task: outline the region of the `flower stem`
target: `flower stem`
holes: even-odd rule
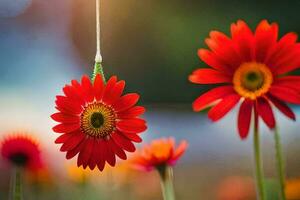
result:
[[[15,167],[14,172],[13,170],[12,181],[12,186],[11,184],[12,190],[11,189],[12,193],[12,200],[21,200],[23,199],[22,194],[22,180],[21,182],[22,176],[22,169],[19,167]]]
[[[285,173],[283,160],[282,155],[282,149],[280,140],[280,136],[279,131],[277,127],[276,126],[274,130],[275,148],[276,154],[277,170],[279,182],[280,188],[280,198],[281,200],[285,200],[286,199],[285,194]]]
[[[161,184],[163,196],[164,200],[175,200],[174,188],[173,183],[173,171],[172,167],[168,166],[160,166],[162,167],[158,167],[158,171],[160,175],[161,180]]]
[[[256,173],[256,179],[257,189],[258,199],[261,200],[265,200],[264,182],[263,173],[262,163],[261,159],[260,150],[260,142],[259,138],[258,121],[257,116],[255,117],[254,130],[254,137],[253,135],[254,141],[254,150]]]
[[[94,68],[92,79],[93,83],[95,79],[97,74],[101,74],[103,81],[103,82],[107,82],[106,81],[102,65],[101,63],[96,61],[94,67]]]

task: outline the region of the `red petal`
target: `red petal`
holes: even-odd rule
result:
[[[82,132],[78,131],[79,132],[74,132],[72,136],[73,137],[71,137],[61,146],[60,150],[64,152],[64,151],[68,151],[74,149],[86,136]]]
[[[276,61],[276,65],[274,65],[274,67],[275,73],[280,75],[283,74],[287,73],[296,69],[300,67],[300,44],[296,44],[293,48],[289,50],[289,52],[285,57],[281,57]]]
[[[60,111],[60,109],[62,109],[61,111],[65,113],[73,114],[76,115],[81,113],[82,111],[82,107],[79,103],[72,101],[68,98],[63,96],[56,96],[56,100],[57,99],[55,102]]]
[[[73,87],[77,89],[81,89],[81,87],[80,83],[76,80],[72,80],[71,83]]]
[[[238,117],[238,124],[239,134],[241,138],[241,139],[245,139],[248,135],[250,126],[252,110],[253,106],[253,101],[249,100],[245,99],[247,100],[244,100],[240,107]]]
[[[134,118],[139,116],[140,115],[144,114],[146,110],[144,107],[140,106],[135,106],[133,107],[132,107],[127,110],[117,113],[117,118],[121,119]]]
[[[122,148],[123,149],[129,152],[133,152],[135,151],[135,147],[132,143],[131,141],[121,134],[120,134],[117,132],[116,132],[112,134],[112,138],[116,144]]]
[[[292,49],[297,40],[297,34],[293,33],[289,33],[285,35],[284,35],[274,47],[270,50],[270,54],[266,60],[265,61],[266,64],[271,67],[276,68],[276,64],[278,59],[284,57],[285,57],[290,53],[291,47]]]
[[[227,66],[228,70],[232,71],[234,69],[238,66],[239,66],[241,62],[239,56],[234,49],[232,40],[230,39],[224,34],[220,32],[216,31],[211,31],[210,34],[210,38],[205,39],[205,42],[207,45],[213,52],[217,58],[220,62]]]
[[[115,154],[121,159],[126,160],[127,158],[127,157],[124,151],[111,139],[108,141],[109,145]]]
[[[63,90],[66,96],[67,97],[73,101],[77,101],[78,103],[78,104],[82,105],[84,104],[84,100],[81,95],[80,92],[81,91],[78,91],[75,87],[67,85],[63,88]]]
[[[70,159],[77,155],[82,149],[86,142],[86,141],[84,138],[76,147],[71,150],[67,151],[66,158],[66,159]]]
[[[108,91],[106,91],[103,97],[103,102],[108,105],[110,105],[116,102],[120,97],[123,92],[125,85],[125,81],[119,81],[119,82],[115,84],[113,88]]]
[[[78,159],[78,160],[82,161],[79,164],[82,164],[84,169],[89,165],[89,161],[93,152],[94,148],[95,140],[94,138],[89,138],[85,139],[87,140],[85,145],[82,150],[81,150],[79,154]],[[79,166],[81,165],[77,165]]]
[[[222,86],[215,88],[203,94],[199,97],[193,102],[193,107],[194,111],[200,111],[204,109],[209,106],[216,101],[228,95],[232,94],[236,93],[235,92],[232,86]]]
[[[300,104],[300,93],[295,90],[286,87],[276,86],[275,85],[271,87],[269,91],[273,96],[283,101],[285,101],[289,103],[298,104]]]
[[[72,80],[71,82],[72,86],[76,89],[77,92],[80,96],[83,101],[85,101],[85,94],[84,90],[81,85],[77,80]]]
[[[83,164],[83,160],[78,156],[81,154],[83,153],[81,152],[85,149],[86,145],[86,142],[87,144],[88,140],[84,140],[86,141],[82,144],[82,147],[80,151],[79,152],[77,159],[77,167],[79,167]]]
[[[64,143],[66,141],[72,136],[72,133],[67,133],[69,134],[63,134],[58,137],[55,141],[56,144]]]
[[[269,51],[276,43],[278,35],[278,25],[275,23],[274,22],[271,26],[267,21],[268,20],[262,20],[259,24],[256,29],[255,36],[255,51],[256,61],[263,63],[265,60]]]
[[[52,115],[51,114],[51,118],[56,121],[58,122],[65,123],[79,123],[80,121],[80,120],[79,116],[69,115],[61,113],[56,113]]]
[[[121,131],[121,132],[134,133],[140,133],[146,130],[147,129],[145,120],[137,118],[133,118],[135,119],[125,119],[117,122],[116,125],[117,129]]]
[[[189,77],[189,81],[198,84],[211,84],[224,83],[228,83],[232,81],[230,76],[227,75],[221,72],[211,69],[196,69]]]
[[[138,134],[132,133],[122,133],[123,135],[132,141],[138,143],[142,142],[142,138],[137,135]]]
[[[223,98],[217,105],[210,109],[208,113],[208,117],[213,121],[216,121],[220,119],[225,115],[239,102],[240,98],[240,96],[236,94],[232,94]]]
[[[296,90],[300,91],[300,76],[286,76],[284,77],[278,78],[274,84],[274,86],[279,86],[291,88]]]
[[[107,100],[111,94],[112,89],[114,88],[117,82],[117,78],[116,76],[112,76],[107,82],[105,88],[104,87],[103,98],[101,98]]]
[[[104,140],[100,140],[99,145],[99,155],[98,159],[97,166],[100,171],[104,171],[103,170],[105,166],[105,163],[107,155],[107,145],[105,141]]]
[[[278,110],[279,110],[285,115],[293,120],[296,120],[296,117],[293,111],[289,108],[287,104],[270,95],[268,97],[269,99]]]
[[[101,148],[99,146],[100,144],[99,139],[95,139],[93,151],[91,157],[89,161],[89,167],[92,171],[95,168],[97,164],[99,159],[101,159],[100,157],[101,151],[100,153]]]
[[[103,95],[105,85],[104,87],[104,83],[101,75],[99,74],[97,74],[94,81],[94,92],[96,100],[99,101],[101,100]]]
[[[263,120],[269,128],[273,129],[275,126],[275,120],[273,112],[271,107],[268,101],[264,98],[259,98],[257,101],[257,105],[256,103],[258,115],[262,117]]]
[[[108,163],[109,164],[112,166],[115,166],[116,162],[116,160],[115,153],[114,153],[110,144],[108,141],[104,141],[106,142],[107,150],[106,160]]]
[[[199,49],[198,51],[198,55],[201,60],[211,67],[221,72],[231,75],[233,72],[233,70],[228,66],[220,61],[214,53],[206,49]]]
[[[117,102],[113,104],[113,106],[115,110],[115,111],[120,112],[128,109],[133,106],[137,103],[139,99],[139,95],[135,93],[130,93],[128,94],[127,94],[121,97]]]
[[[251,30],[245,22],[241,20],[237,20],[239,21],[235,24],[233,23],[231,26],[231,31],[232,39],[233,39],[236,51],[237,52],[239,52],[241,59],[245,61],[245,62],[250,61],[252,61],[254,58],[254,38],[253,34]]]
[[[79,123],[75,123],[73,124],[59,124],[55,126],[52,128],[54,132],[61,133],[68,133],[78,130],[80,128],[80,124]]]
[[[86,75],[85,74],[82,78],[81,83],[85,98],[86,101],[91,102],[94,100],[94,92],[93,87],[91,83],[90,78]]]
[[[174,165],[177,160],[181,157],[186,150],[188,146],[188,145],[187,141],[184,140],[180,142],[179,146],[178,146],[173,154],[172,159],[171,157],[170,164],[173,165]]]

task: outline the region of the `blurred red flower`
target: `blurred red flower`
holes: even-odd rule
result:
[[[145,108],[140,106],[135,106],[139,98],[139,94],[132,93],[121,96],[125,86],[125,80],[118,81],[116,76],[111,77],[106,84],[98,73],[93,84],[87,76],[83,76],[81,84],[72,79],[72,85],[66,85],[63,89],[65,96],[57,96],[56,99],[57,110],[60,111],[51,116],[54,120],[61,123],[52,128],[55,132],[63,134],[54,141],[57,143],[62,143],[60,150],[67,153],[65,158],[70,159],[78,154],[77,165],[84,168],[88,167],[93,170],[97,166],[101,172],[106,162],[112,166],[116,163],[116,155],[123,160],[128,159],[124,151],[132,152],[136,151],[133,142],[141,142],[142,140],[138,134],[146,130],[146,121],[138,117],[145,112]]]
[[[137,153],[133,159],[132,160],[133,165],[139,169],[149,171],[155,168],[157,168],[163,166],[171,166],[175,165],[178,159],[183,155],[187,148],[188,144],[185,140],[181,141],[179,145],[175,148],[175,140],[172,138],[160,138],[162,139],[157,139],[152,141],[149,145],[145,145],[141,151]]]
[[[213,68],[196,69],[189,77],[190,81],[197,84],[223,84],[205,93],[196,99],[193,104],[194,111],[200,111],[209,106],[214,105],[209,111],[208,115],[211,120],[216,121],[220,119],[230,111],[238,102],[242,102],[239,109],[238,120],[238,129],[241,138],[246,138],[248,134],[253,109],[256,117],[261,117],[268,127],[272,129],[276,124],[272,108],[274,106],[289,118],[295,120],[295,115],[286,103],[300,104],[300,76],[286,74],[300,67],[300,44],[296,42],[298,36],[294,33],[288,33],[278,40],[278,25],[275,23],[269,24],[266,20],[262,20],[257,27],[254,34],[244,21],[240,20],[238,22],[231,25],[231,38],[220,32],[214,31],[210,31],[210,37],[205,40],[210,50],[204,49],[198,51],[199,58]]]
[[[40,169],[43,165],[42,162],[40,150],[37,142],[31,137],[27,135],[19,134],[12,134],[14,135],[7,136],[2,142],[1,149],[1,153],[4,159],[8,161],[11,164],[19,167],[23,167],[28,170],[32,171],[36,171]]]

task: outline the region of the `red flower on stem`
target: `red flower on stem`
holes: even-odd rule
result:
[[[31,171],[36,171],[40,169],[42,167],[42,163],[40,150],[38,144],[34,139],[29,136],[21,134],[14,134],[16,135],[11,135],[7,137],[2,141],[1,148],[1,153],[3,157],[4,158],[13,165],[14,165],[18,167],[22,167]]]
[[[142,170],[149,171],[156,169],[160,176],[162,191],[164,200],[175,200],[175,195],[173,183],[173,170],[172,168],[185,152],[187,148],[188,144],[185,140],[181,141],[177,148],[175,145],[175,140],[172,138],[163,138],[157,139],[152,141],[149,145],[145,145],[135,156],[132,160],[132,164],[137,168]]]
[[[125,80],[118,81],[116,76],[111,77],[105,84],[100,74],[97,74],[93,83],[87,76],[83,76],[80,85],[76,80],[72,80],[71,85],[67,85],[62,89],[65,95],[56,97],[56,107],[59,112],[52,115],[51,118],[60,123],[53,128],[54,131],[61,134],[55,142],[62,145],[60,149],[63,152],[67,152],[66,157],[69,160],[78,154],[77,165],[84,168],[88,167],[93,170],[97,166],[101,172],[106,162],[112,166],[116,164],[116,156],[122,159],[127,159],[125,151],[134,152],[135,148],[133,142],[141,142],[142,140],[138,134],[146,130],[146,121],[138,117],[146,111],[144,107],[135,105],[138,101],[139,95],[135,93],[131,93],[121,96],[125,86]]]
[[[256,119],[261,118],[269,128],[273,129],[276,124],[273,112],[273,107],[275,107],[285,115],[295,121],[295,115],[292,110],[288,107],[287,103],[300,104],[300,76],[286,74],[300,67],[300,44],[296,42],[298,36],[294,33],[288,33],[278,40],[278,25],[275,23],[270,24],[265,20],[261,20],[254,33],[243,20],[239,20],[238,22],[231,25],[231,38],[218,31],[210,31],[210,37],[205,40],[210,50],[204,49],[198,51],[199,58],[212,68],[196,69],[189,77],[190,81],[197,84],[223,84],[203,94],[194,101],[193,106],[194,111],[200,111],[213,104],[213,106],[208,113],[209,118],[213,121],[217,121],[224,116],[241,101],[238,117],[238,128],[240,137],[243,139],[247,137],[249,130],[252,113],[253,111]]]
[[[152,141],[149,145],[145,145],[139,153],[138,152],[134,158],[133,157],[132,163],[138,168],[144,170],[149,171],[153,169],[162,167],[167,166],[172,166],[176,164],[176,163],[181,157],[185,152],[188,146],[188,144],[185,140],[181,141],[179,145],[176,148],[174,138],[160,138],[162,139],[157,139]]]

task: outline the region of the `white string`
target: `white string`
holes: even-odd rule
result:
[[[102,62],[102,58],[100,48],[100,0],[96,0],[96,37],[97,49],[95,58],[95,62],[101,63]]]

